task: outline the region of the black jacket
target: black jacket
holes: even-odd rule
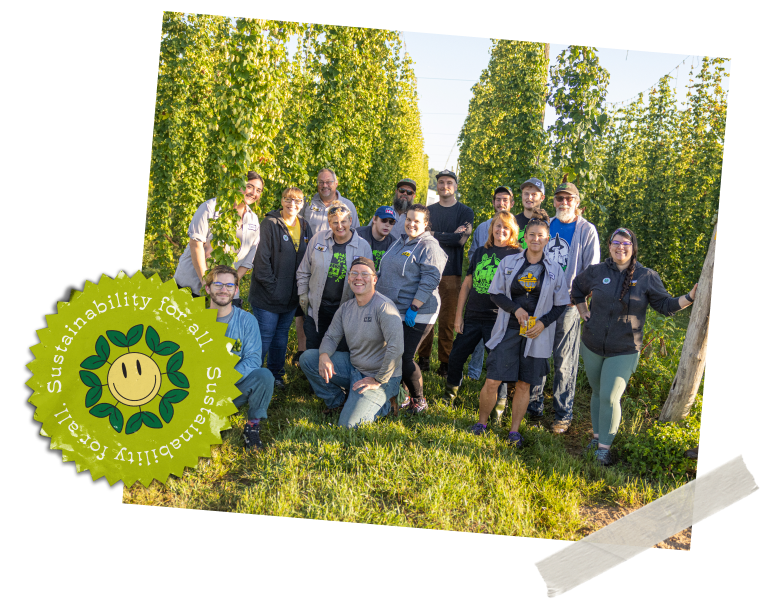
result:
[[[295,309],[298,305],[296,274],[311,236],[311,230],[307,221],[298,216],[300,227],[300,241],[298,251],[295,250],[288,228],[282,219],[280,209],[268,213],[260,224],[260,239],[254,259],[249,296],[250,305],[275,313],[283,313]]]
[[[642,346],[643,330],[648,305],[663,315],[674,315],[680,308],[678,299],[670,296],[656,272],[636,262],[631,284],[624,298],[619,300],[626,273],[619,270],[612,259],[608,258],[602,263],[592,265],[576,276],[572,285],[571,298],[575,305],[586,301],[587,296],[591,294],[590,318],[583,328],[582,341],[589,350],[604,357],[609,357],[639,352]]]

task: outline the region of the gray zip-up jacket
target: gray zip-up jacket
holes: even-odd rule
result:
[[[319,193],[316,193],[311,200],[304,204],[299,214],[302,217],[309,223],[313,236],[321,231],[330,230],[327,214],[328,209],[320,198]],[[345,198],[338,192],[336,192],[337,196],[336,200],[340,201],[350,209],[352,222],[350,227],[356,229],[360,224],[355,206],[350,200]]]
[[[568,262],[564,272],[566,277],[567,287],[569,290],[576,275],[588,268],[591,264],[596,264],[600,262],[600,249],[598,233],[594,225],[579,215],[577,219],[577,223],[569,250]],[[545,255],[549,254],[550,242],[545,248]],[[556,217],[552,217],[550,221],[551,224]]]
[[[569,289],[566,280],[566,274],[558,263],[545,254],[543,261],[547,273],[543,280],[541,289],[534,315],[538,319],[546,314],[556,305],[568,305],[570,301]],[[526,258],[526,252],[505,256],[500,262],[489,289],[489,294],[505,294],[508,298],[512,298],[511,293],[512,281]],[[552,353],[556,325],[554,321],[535,339],[527,339],[524,351],[524,356],[539,358],[549,358]],[[503,339],[507,331],[511,314],[499,308],[496,322],[492,330],[491,337],[486,346],[490,349],[494,349]]]
[[[322,298],[333,253],[333,247],[335,243],[332,230],[319,231],[311,239],[296,274],[299,295],[309,293],[309,301],[308,314],[314,321],[318,332],[318,313]],[[368,242],[359,236],[356,231],[352,231],[352,236],[346,246],[346,263],[347,275],[354,259],[361,256],[372,260],[372,251]],[[349,285],[347,276],[340,305],[354,297]]]
[[[414,298],[424,303],[418,311],[418,315],[432,316],[439,312],[440,297],[437,289],[447,260],[447,255],[441,248],[438,242],[428,230],[411,240],[405,233],[389,248],[383,256],[380,265],[379,278],[376,285],[376,290],[393,301],[403,319]],[[417,319],[418,323],[430,323],[421,320]]]

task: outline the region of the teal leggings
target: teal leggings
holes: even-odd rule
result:
[[[611,445],[621,420],[621,407],[620,400],[630,377],[635,371],[638,364],[639,352],[607,358],[594,353],[581,343],[580,351],[582,356],[588,381],[592,389],[591,406],[591,415],[594,434],[599,434],[599,444]]]

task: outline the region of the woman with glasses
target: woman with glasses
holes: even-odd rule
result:
[[[638,245],[636,235],[627,228],[617,228],[609,240],[609,257],[604,262],[592,265],[577,275],[572,285],[571,297],[585,323],[583,330],[580,349],[589,383],[592,389],[591,406],[593,438],[587,448],[594,451],[599,465],[611,464],[611,446],[621,420],[620,400],[630,378],[637,366],[642,342],[644,325],[648,306],[662,314],[670,316],[693,303],[697,290],[697,283],[688,294],[678,297],[670,297],[656,271],[643,266],[637,261]],[[587,303],[587,297],[593,294],[590,309]]]
[[[490,222],[487,241],[471,255],[466,276],[462,284],[457,305],[454,328],[457,333],[449,359],[448,373],[444,398],[450,400],[455,398],[462,381],[464,364],[480,342],[488,342],[498,314],[498,308],[490,298],[489,288],[501,260],[508,256],[520,253],[521,249],[518,242],[519,228],[513,216],[507,211],[497,212]],[[499,419],[505,407],[507,396],[507,386],[504,382],[500,385],[497,395],[496,418]]]
[[[303,191],[296,187],[289,187],[282,192],[281,209],[268,212],[260,226],[260,243],[254,259],[249,301],[260,328],[263,348],[263,361],[268,354],[267,368],[274,374],[276,388],[284,389],[285,358],[287,347],[289,330],[299,303],[296,274],[311,236],[311,231],[307,222],[297,215],[304,203]]]
[[[405,227],[406,233],[401,235],[382,257],[376,291],[393,301],[403,321],[404,349],[402,357],[402,381],[407,386],[409,397],[403,405],[410,413],[418,413],[428,408],[424,397],[422,375],[414,359],[415,352],[421,342],[433,328],[439,312],[440,298],[437,288],[448,257],[430,231],[429,212],[425,205],[416,204],[410,206],[406,214]]]
[[[304,327],[307,349],[319,349],[320,344],[339,306],[346,301],[354,297],[346,276],[354,258],[364,257],[372,260],[372,252],[369,244],[352,229],[352,217],[349,208],[339,201],[333,201],[327,211],[329,229],[320,231],[311,238],[297,272],[297,285],[300,305],[305,314]],[[338,352],[349,352],[344,337],[338,346]]]
[[[201,204],[194,215],[188,229],[189,242],[179,262],[173,277],[179,288],[190,287],[193,297],[201,296],[201,289],[205,286],[206,261],[209,257],[212,249],[209,243],[213,236],[210,230],[209,222],[219,217],[216,204],[216,198],[212,198]],[[257,215],[250,206],[259,201],[264,188],[263,178],[254,171],[248,171],[247,180],[243,193],[243,200],[233,205],[238,217],[236,236],[241,244],[237,253],[237,260],[233,266],[237,271],[239,281],[252,266],[260,237],[260,224]],[[236,296],[233,302],[234,306],[241,306],[237,285]]]
[[[528,247],[525,252],[506,256],[500,261],[489,289],[491,300],[499,307],[496,321],[486,346],[490,349],[487,368],[487,379],[480,393],[479,410],[479,422],[469,429],[475,436],[487,433],[488,419],[497,402],[497,390],[502,381],[516,382],[512,405],[512,420],[507,442],[519,448],[523,446],[523,439],[518,431],[528,405],[531,385],[539,383],[549,370],[548,358],[552,352],[556,320],[569,302],[569,295],[562,267],[543,252],[550,238],[550,231],[547,213],[541,209],[535,209],[525,228],[524,239]]]

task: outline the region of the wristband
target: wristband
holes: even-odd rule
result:
[[[418,312],[419,308],[415,306],[416,305],[412,303],[410,306],[410,309],[415,312]]]
[[[688,292],[685,296],[686,299],[691,305],[694,301],[694,299],[690,297],[690,293]]]

